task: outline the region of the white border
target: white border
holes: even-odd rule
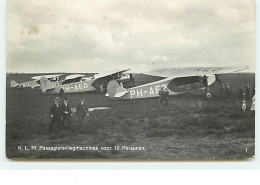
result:
[[[102,170],[119,169],[130,170],[134,169],[143,170],[158,170],[162,169],[171,170],[173,169],[178,170],[186,169],[193,170],[200,169],[209,170],[207,169],[215,170],[222,169],[220,170],[234,169],[232,170],[243,169],[260,169],[259,144],[260,129],[259,124],[259,116],[257,113],[256,120],[256,159],[247,161],[211,162],[94,162],[70,161],[51,162],[49,161],[27,161],[19,162],[11,160],[6,159],[5,154],[5,107],[6,103],[5,99],[6,93],[6,51],[5,47],[6,45],[6,0],[0,0],[0,45],[0,89],[0,135],[0,169],[5,169],[28,170],[33,169],[50,170],[63,169],[67,170],[80,169],[78,170],[87,169],[97,169]],[[260,53],[260,46],[259,31],[260,33],[259,24],[260,15],[259,12],[259,6],[256,12],[257,27],[256,25],[257,34],[256,41],[256,82],[260,81],[260,77],[259,73],[260,69],[259,64],[257,64],[257,61],[259,61]],[[258,98],[256,98],[256,109],[259,110],[259,102]],[[259,89],[256,85],[256,97],[259,95]],[[260,6],[260,0],[256,0],[256,5]],[[212,178],[209,183],[215,182]],[[236,176],[238,179],[239,175]]]

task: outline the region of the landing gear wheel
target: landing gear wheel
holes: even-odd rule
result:
[[[206,98],[211,98],[212,96],[210,92],[206,92]]]

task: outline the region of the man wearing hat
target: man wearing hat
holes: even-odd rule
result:
[[[68,129],[70,129],[71,125],[71,119],[70,121],[71,113],[71,109],[68,103],[68,98],[66,97],[64,97],[63,102],[61,105],[61,108],[60,106],[62,113],[62,124],[63,128],[64,126],[65,119],[68,125]]]
[[[76,113],[79,120],[79,130],[80,130],[84,119],[85,115],[89,116],[88,109],[85,103],[85,100],[83,99],[81,99],[79,104],[77,105],[76,109]]]
[[[49,126],[49,130],[50,132],[52,128],[55,123],[57,123],[60,127],[61,121],[61,112],[59,104],[59,97],[57,97],[54,99],[54,103],[51,107],[50,110],[51,124]]]

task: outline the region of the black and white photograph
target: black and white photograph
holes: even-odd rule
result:
[[[13,160],[22,159],[81,159],[93,161],[182,161],[254,160],[255,156],[255,74],[256,6],[254,0],[142,0],[138,1],[126,0],[55,0],[51,1],[41,0],[7,0],[6,5],[6,157]]]

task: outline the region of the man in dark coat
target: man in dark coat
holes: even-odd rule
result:
[[[68,100],[66,96],[63,100],[63,102],[60,106],[61,112],[62,110],[62,125],[64,128],[64,122],[66,121],[68,125],[68,129],[72,128],[71,127],[71,109],[68,103]]]
[[[169,96],[169,92],[167,88],[165,90],[165,103],[168,107]]]
[[[162,86],[161,88],[158,94],[159,94],[159,104],[163,104],[163,102],[165,98],[165,92]]]
[[[226,95],[227,97],[231,97],[232,93],[231,85],[228,83],[226,85]]]
[[[220,92],[220,96],[223,98],[225,98],[226,95],[225,90],[225,85],[223,84],[221,84]]]
[[[61,110],[59,104],[59,99],[57,96],[54,100],[54,104],[51,106],[50,110],[51,124],[49,126],[49,130],[50,132],[52,128],[55,123],[57,123],[60,127],[61,125],[61,117],[62,115]]]
[[[205,74],[203,77],[203,84],[206,89],[208,88],[208,78]]]
[[[84,119],[86,115],[89,116],[89,112],[87,107],[85,103],[85,100],[83,99],[82,98],[80,102],[77,106],[76,109],[76,113],[79,120],[79,130],[80,130]]]

